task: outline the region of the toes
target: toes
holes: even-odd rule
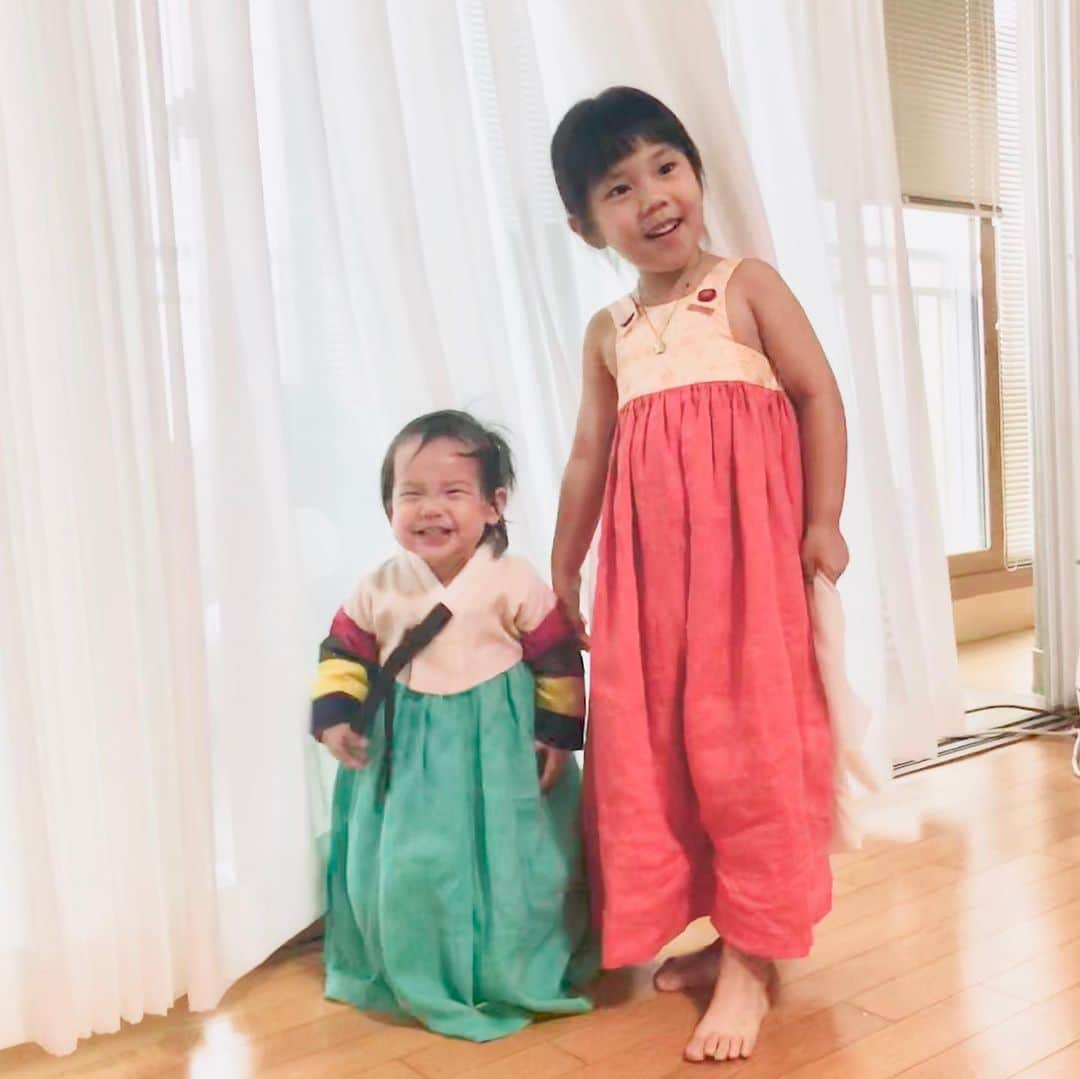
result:
[[[704,1047],[701,1039],[692,1039],[685,1048],[684,1052],[684,1056],[687,1061],[694,1062],[703,1062],[705,1059]]]
[[[700,1034],[696,1029],[684,1051],[684,1055],[687,1060],[693,1062],[703,1062],[706,1058],[706,1038]]]
[[[728,1060],[735,1060],[746,1055],[743,1048],[745,1044],[744,1039],[736,1038],[731,1039],[728,1055]]]
[[[730,1046],[731,1042],[730,1038],[724,1037],[718,1037],[715,1041],[715,1046],[710,1056],[717,1061],[729,1059]]]

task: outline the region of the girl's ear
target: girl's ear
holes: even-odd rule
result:
[[[589,245],[600,250],[605,249],[607,245],[596,230],[576,216],[572,215],[568,217],[568,224],[572,231]]]
[[[494,491],[490,504],[487,524],[495,525],[503,518],[508,500],[508,493],[506,488],[499,487]]]

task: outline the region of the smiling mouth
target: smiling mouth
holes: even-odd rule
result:
[[[420,529],[414,530],[414,535],[424,538],[434,539],[444,538],[450,535],[452,531],[451,529],[437,526],[431,526]]]
[[[665,237],[673,233],[681,224],[681,219],[674,219],[662,223],[648,230],[645,234],[646,239],[656,239]]]

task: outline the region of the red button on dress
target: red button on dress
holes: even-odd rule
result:
[[[698,302],[709,302],[715,299],[717,294],[716,290],[712,288],[701,289],[697,295]]]

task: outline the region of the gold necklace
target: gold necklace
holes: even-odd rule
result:
[[[672,302],[672,309],[665,323],[662,331],[657,331],[649,315],[648,310],[641,299],[640,288],[634,300],[656,340],[654,351],[658,356],[666,351],[666,343],[664,339],[681,302],[686,297],[680,297]],[[688,274],[686,287],[688,287],[702,260],[704,253],[699,250],[699,256]]]
[[[658,332],[653,324],[646,307],[637,300],[640,309],[656,340],[654,351],[657,355],[665,353],[667,347],[665,342],[664,337],[678,308],[678,301],[673,302],[671,314],[670,313],[662,331]]]

